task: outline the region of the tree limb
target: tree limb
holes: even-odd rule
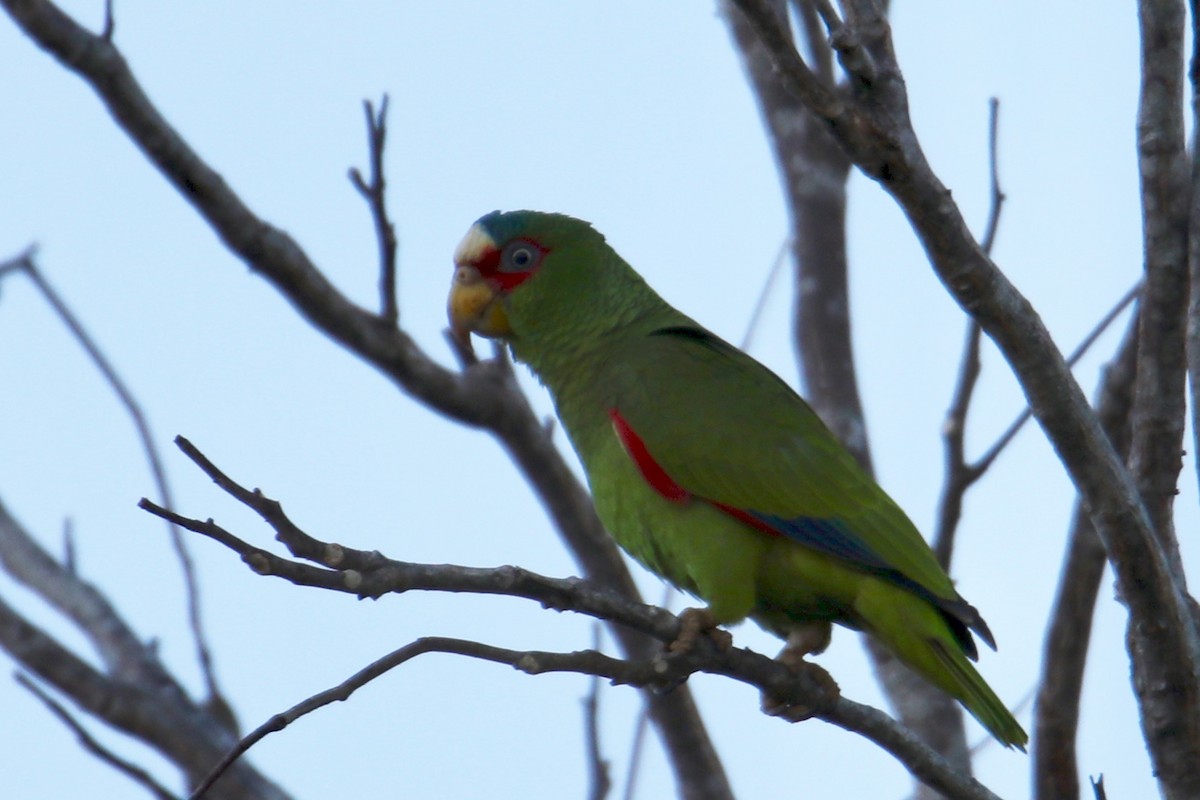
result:
[[[934,551],[944,566],[949,563],[953,537],[961,510],[962,494],[983,476],[1033,415],[1027,405],[990,447],[973,462],[967,463],[963,454],[963,435],[966,413],[979,367],[978,347],[981,330],[973,320],[968,325],[968,335],[960,368],[960,375],[944,429],[947,445],[948,475],[940,505],[938,526],[934,540]],[[1141,282],[1129,289],[1095,325],[1066,359],[1067,366],[1073,368],[1117,319],[1141,294]]]
[[[518,567],[480,568],[395,561],[376,551],[362,551],[315,539],[288,519],[280,504],[257,490],[250,491],[222,473],[192,446],[181,443],[186,452],[223,490],[261,516],[275,530],[276,538],[300,561],[287,558],[250,544],[211,520],[190,519],[143,499],[139,507],[233,549],[255,573],[278,577],[298,585],[346,593],[365,599],[420,590],[504,595],[536,601],[547,609],[580,613],[643,633],[664,644],[679,638],[680,619],[664,609],[634,601],[585,580],[548,578]],[[679,684],[696,671],[718,675],[748,684],[785,703],[813,708],[815,717],[864,736],[894,755],[915,777],[953,798],[995,798],[991,792],[963,773],[882,712],[833,694],[807,673],[794,671],[763,654],[740,648],[721,650],[710,638],[700,637],[697,647],[686,653],[667,653],[661,647],[647,659],[615,659],[592,650],[572,655],[506,650],[478,643],[436,638],[421,640],[380,659],[347,681],[300,704],[296,709],[310,709],[349,696],[349,692],[419,653],[443,649],[508,664],[534,674],[562,669],[605,677],[618,683],[676,691]],[[265,723],[247,739],[280,729],[296,716],[290,714]]]
[[[1096,600],[1106,561],[1105,551],[1082,504],[1077,502],[1055,601],[1046,633],[1038,692],[1034,710],[1033,783],[1036,800],[1079,800],[1079,782],[1076,749],[1081,694]],[[1130,444],[1129,422],[1138,349],[1138,320],[1134,317],[1116,355],[1105,369],[1097,403],[1097,414],[1119,454],[1127,455]]]
[[[968,322],[968,330],[953,398],[943,426],[946,471],[932,546],[941,566],[949,573],[955,537],[966,491],[983,474],[983,470],[969,468],[965,456],[965,435],[966,417],[980,371],[980,349],[982,330],[973,319]],[[999,182],[998,157],[998,121],[999,101],[993,97],[989,104],[989,132],[988,143],[990,187],[990,209],[981,246],[984,252],[990,256],[997,232],[1005,197]]]
[[[725,15],[766,128],[781,179],[791,223],[791,239],[796,269],[794,340],[806,398],[869,474],[874,472],[852,348],[846,239],[846,187],[851,163],[824,125],[784,84],[767,50],[743,16],[730,8]],[[971,773],[962,712],[955,701],[916,674],[870,636],[864,642],[888,700],[905,724],[965,773]],[[854,64],[858,80],[867,80],[875,69],[861,42],[847,31],[828,6],[801,14],[810,55],[826,88],[845,95],[847,87],[834,85],[829,46],[818,36],[816,15],[826,20],[841,62]],[[776,0],[766,10],[774,16],[780,35],[790,40],[786,3]],[[917,786],[917,797],[926,800],[935,794],[923,786]]]
[[[485,429],[494,435],[517,464],[554,521],[557,530],[585,574],[630,598],[637,597],[637,589],[616,547],[599,522],[590,499],[510,374],[493,363],[480,363],[457,374],[432,361],[409,336],[385,318],[357,306],[329,282],[290,235],[259,218],[236,195],[217,172],[205,163],[153,106],[113,42],[92,34],[46,0],[0,0],[0,4],[31,39],[81,77],[98,95],[115,120],[147,158],[211,226],[224,243],[256,273],[270,282],[307,321],[385,375],[401,390],[434,411],[469,426]],[[689,692],[685,690],[647,699],[653,720],[666,749],[683,797],[723,800],[733,797],[727,778]],[[652,642],[619,628],[613,632],[624,653],[640,659],[653,651]]]
[[[396,324],[399,318],[396,288],[396,255],[397,243],[394,225],[389,216],[386,206],[386,183],[383,165],[387,128],[388,97],[385,93],[378,109],[369,101],[364,101],[370,162],[370,179],[365,179],[356,167],[348,171],[351,182],[368,203],[374,223],[379,250],[380,268],[380,316],[384,321]]]
[[[1191,412],[1194,452],[1200,452],[1200,403],[1196,402],[1200,394],[1200,146],[1200,55],[1200,9],[1196,0],[1190,3],[1193,42],[1192,65],[1190,72],[1193,140],[1191,150],[1190,175],[1190,201],[1188,227],[1189,299],[1187,319],[1187,348],[1188,368],[1191,398]],[[1200,479],[1200,459],[1193,459],[1198,479]]]
[[[18,673],[15,677],[17,683],[26,689],[42,702],[49,710],[55,716],[75,734],[82,747],[102,761],[142,786],[159,800],[178,800],[178,796],[159,783],[145,770],[106,748],[87,731],[71,713],[24,674]]]
[[[812,100],[812,83],[799,73],[802,61],[780,32],[762,0],[733,0],[766,45],[787,86],[822,118],[854,163],[893,196],[910,221],[935,270],[949,292],[995,342],[1019,380],[1033,411],[1083,498],[1116,573],[1123,602],[1129,607],[1129,649],[1138,685],[1154,692],[1139,692],[1140,711],[1164,792],[1195,797],[1194,782],[1200,780],[1192,765],[1200,762],[1200,736],[1167,736],[1168,731],[1194,731],[1200,716],[1200,632],[1184,587],[1178,583],[1133,478],[1117,456],[1043,323],[1030,305],[979,247],[947,190],[928,165],[909,120],[907,98],[886,23],[873,14],[869,0],[845,5],[863,11],[871,25],[860,31],[879,67],[879,80],[858,90],[868,99],[847,108]]]
[[[193,702],[157,659],[153,646],[142,644],[101,594],[49,557],[0,504],[0,559],[10,574],[73,621],[100,653],[103,670],[93,667],[0,599],[0,645],[27,671],[54,688],[84,710],[161,753],[194,782],[234,741],[224,723]],[[244,762],[214,788],[213,800],[286,800],[286,794]]]
[[[172,493],[146,417],[132,392],[82,323],[41,272],[36,262],[34,248],[30,248],[11,263],[13,270],[22,272],[28,277],[101,374],[131,418],[161,500],[168,507],[173,507]],[[180,530],[168,523],[171,544],[182,570],[189,625],[200,668],[210,700],[215,703],[225,703],[217,681],[201,613],[200,591],[194,564]],[[106,30],[111,31],[111,11],[109,7]]]
[[[1190,190],[1183,113],[1185,10],[1183,0],[1140,0],[1138,13],[1141,31],[1141,85],[1138,114],[1138,148],[1143,210],[1144,285],[1139,312],[1139,346],[1134,398],[1130,467],[1145,505],[1167,575],[1155,578],[1167,581],[1180,597],[1186,597],[1186,583],[1173,520],[1174,497],[1182,463],[1186,370],[1186,315],[1188,300],[1188,233]],[[1190,660],[1179,659],[1172,648],[1163,653],[1163,638],[1174,638],[1179,630],[1195,632],[1200,623],[1193,604],[1165,608],[1157,614],[1133,615],[1126,640],[1133,659],[1133,684],[1138,697],[1143,731],[1162,793],[1169,798],[1195,798],[1200,791],[1200,665],[1195,640]],[[1143,589],[1122,582],[1121,593],[1132,604],[1129,594]]]

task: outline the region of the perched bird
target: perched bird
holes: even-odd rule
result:
[[[706,628],[751,618],[779,636],[797,638],[806,653],[824,650],[832,622],[869,632],[924,678],[961,702],[1002,744],[1022,748],[1029,737],[967,659],[978,658],[972,632],[994,649],[993,637],[977,610],[961,597],[912,522],[860,466],[800,396],[772,372],[665,302],[586,222],[559,214],[520,211],[485,215],[472,226],[455,252],[455,273],[448,304],[452,330],[464,341],[473,333],[503,340],[548,388],[566,432],[585,469],[600,519],[616,541],[645,567],[708,603],[700,624]]]

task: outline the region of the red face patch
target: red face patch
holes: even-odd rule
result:
[[[549,250],[532,239],[522,238],[515,238],[505,243],[501,248],[489,248],[478,257],[473,265],[478,269],[482,277],[499,290],[507,292],[520,285],[537,271]]]

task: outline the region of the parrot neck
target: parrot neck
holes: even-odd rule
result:
[[[508,311],[514,332],[510,343],[514,357],[529,366],[555,396],[567,390],[596,380],[605,363],[624,341],[643,335],[657,327],[678,323],[684,316],[668,305],[627,263],[605,246],[597,252],[593,247],[555,255],[566,259],[593,262],[589,269],[562,268],[539,275],[512,297]],[[603,266],[594,265],[597,260],[604,261]],[[572,302],[561,302],[569,296]]]
[[[528,366],[548,389],[564,426],[578,452],[591,452],[590,443],[612,436],[609,413],[615,406],[618,392],[628,376],[622,366],[627,354],[655,329],[692,322],[665,302],[631,267],[601,241],[590,246],[561,249],[550,257],[561,259],[554,270],[546,269],[512,294],[507,311],[514,334],[509,341],[514,357]]]
[[[523,337],[510,342],[514,358],[528,366],[557,399],[585,391],[601,382],[607,363],[620,345],[632,336],[642,335],[657,326],[652,320],[658,315],[649,314],[637,309],[626,309],[618,313],[608,314],[602,323],[598,320],[573,326],[579,328],[569,336],[557,335],[552,345],[544,345],[533,337]]]

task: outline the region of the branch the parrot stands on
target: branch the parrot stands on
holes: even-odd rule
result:
[[[693,619],[706,629],[751,618],[805,654],[823,651],[833,622],[871,634],[928,681],[957,699],[1002,744],[1023,750],[1029,736],[970,663],[978,658],[973,633],[994,649],[994,638],[977,610],[961,597],[910,519],[864,471],[800,396],[769,370],[668,304],[584,221],[557,214],[517,211],[485,215],[472,226],[454,254],[455,272],[448,304],[452,330],[465,343],[473,333],[507,342],[515,358],[528,365],[549,390],[564,427],[583,464],[600,518],[618,543],[651,571],[708,603]]]

